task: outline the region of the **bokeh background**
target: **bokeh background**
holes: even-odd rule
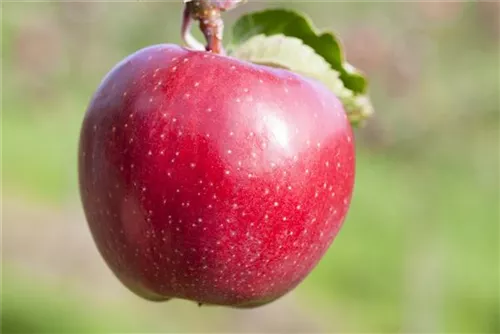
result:
[[[2,329],[4,333],[146,332],[371,333],[499,333],[499,75],[499,2],[261,2],[253,1],[225,15],[227,28],[243,12],[272,6],[302,9],[314,19],[316,26],[335,30],[344,42],[349,61],[366,72],[371,79],[371,95],[378,113],[365,128],[357,130],[358,150],[357,180],[353,203],[343,229],[319,266],[293,293],[266,307],[242,311],[213,307],[199,307],[189,302],[148,303],[132,295],[114,278],[98,254],[86,226],[78,196],[76,165],[78,132],[87,103],[103,76],[115,63],[141,47],[164,42],[179,43],[181,2],[82,2],[2,3],[3,114],[2,119]]]

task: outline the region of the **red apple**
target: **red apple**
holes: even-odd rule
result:
[[[355,153],[352,130],[340,101],[322,84],[285,70],[252,64],[226,56],[186,49],[175,45],[156,45],[141,50],[122,61],[106,76],[94,96],[86,113],[81,133],[79,152],[79,183],[84,211],[96,245],[108,265],[126,287],[148,300],[187,299],[201,303],[239,307],[252,307],[265,304],[282,296],[293,289],[309,274],[325,253],[339,230],[347,213],[353,189],[355,166]]]

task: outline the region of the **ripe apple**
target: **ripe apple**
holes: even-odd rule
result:
[[[285,70],[254,64],[230,57],[163,43],[145,48],[129,56],[113,68],[100,85],[92,99],[82,125],[79,150],[79,182],[83,208],[94,240],[105,261],[121,282],[138,295],[150,300],[180,298],[208,304],[236,307],[255,307],[277,299],[293,289],[308,275],[322,257],[338,232],[348,211],[355,176],[355,150],[352,129],[342,105],[335,95],[320,83]]]

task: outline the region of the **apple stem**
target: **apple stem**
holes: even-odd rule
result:
[[[222,43],[223,29],[224,25],[220,15],[219,11],[214,10],[209,13],[209,19],[200,20],[200,28],[207,42],[206,49],[208,51],[219,54],[224,54],[225,52]]]
[[[236,0],[184,0],[185,6],[184,8],[181,32],[184,43],[189,47],[196,50],[204,50],[219,54],[226,54],[222,45],[224,24],[220,14],[235,7],[240,3],[246,1]],[[193,20],[199,21],[199,27],[207,42],[205,47],[193,37],[190,32]]]

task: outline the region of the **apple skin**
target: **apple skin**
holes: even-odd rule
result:
[[[355,171],[355,150],[352,129],[340,101],[323,85],[288,71],[255,64],[207,52],[189,50],[176,45],[162,44],[141,49],[116,65],[104,79],[92,99],[83,120],[79,146],[79,181],[82,204],[96,246],[109,267],[124,285],[139,296],[154,301],[180,298],[207,304],[244,308],[264,305],[291,291],[312,271],[327,250],[338,232],[347,214],[353,190]]]

